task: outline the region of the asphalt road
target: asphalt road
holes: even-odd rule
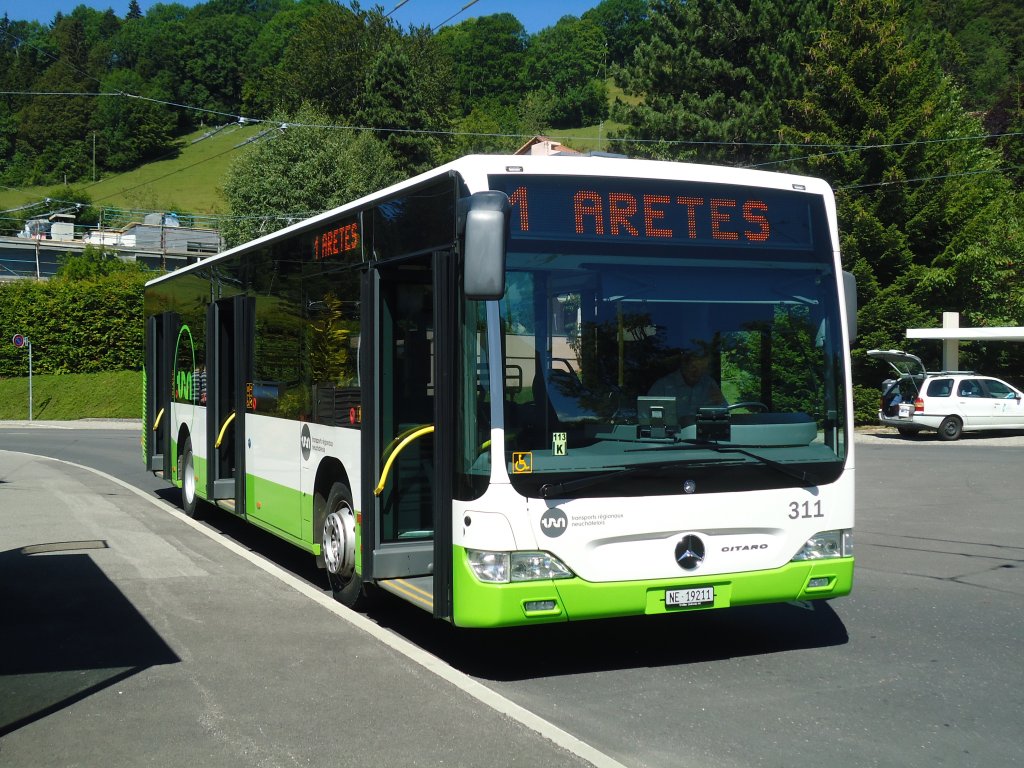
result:
[[[0,727],[0,765],[180,765],[203,758],[205,765],[357,765],[413,765],[620,764],[630,766],[784,766],[825,763],[831,766],[1008,766],[1021,764],[1024,667],[1017,658],[1024,633],[1024,436],[966,438],[955,443],[867,434],[858,435],[857,572],[852,596],[811,606],[787,605],[485,633],[456,631],[399,602],[386,602],[367,615],[379,637],[322,607],[323,583],[307,557],[228,517],[213,513],[205,525],[215,538],[198,543],[184,522],[99,477],[48,462],[27,462],[12,470],[13,451],[45,454],[96,467],[174,502],[177,493],[140,471],[137,431],[68,430],[0,424],[0,549],[51,496],[67,476],[93,496],[77,500],[72,516],[82,532],[50,533],[45,540],[104,540],[123,528],[157,549],[156,563],[121,564],[122,574],[104,571],[105,550],[78,550],[74,588],[52,583],[48,601],[91,591],[106,595],[100,626],[127,621],[135,636],[114,683],[92,682],[6,732]],[[10,672],[12,649],[4,648],[0,702],[52,689],[60,696],[69,680],[97,674],[73,654],[65,662]],[[458,684],[463,677],[538,716],[540,727],[499,712]],[[42,473],[39,499],[19,500],[20,515],[10,516],[11,481],[29,470]],[[221,541],[285,571],[304,590],[270,578],[252,562],[222,548]],[[147,729],[169,734],[136,763],[126,757]],[[546,723],[597,751],[585,755],[542,734]],[[447,680],[405,654],[406,643],[455,675]],[[61,619],[66,638],[96,618]],[[54,759],[38,761],[40,742],[75,745],[45,753]],[[47,658],[68,652],[44,645],[28,655]],[[34,607],[37,622],[57,621],[52,611]],[[89,759],[73,761],[74,748],[88,749]],[[380,637],[398,637],[397,648]]]

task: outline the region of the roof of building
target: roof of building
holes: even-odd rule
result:
[[[578,155],[582,153],[563,144],[558,141],[542,135],[538,135],[533,137],[516,151],[515,155]]]

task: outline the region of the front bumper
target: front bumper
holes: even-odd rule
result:
[[[591,619],[670,613],[747,605],[842,597],[852,590],[854,557],[788,563],[780,568],[738,573],[623,582],[593,583],[577,578],[563,580],[484,585],[474,577],[468,566],[464,549],[454,547],[454,624],[465,627],[497,627]],[[665,591],[706,586],[715,587],[715,604],[698,608],[674,608],[665,605]],[[537,605],[554,606],[540,610],[530,608]],[[824,586],[809,586],[812,579]]]

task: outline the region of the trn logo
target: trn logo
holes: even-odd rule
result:
[[[553,538],[561,535],[568,529],[568,521],[567,517],[563,511],[557,508],[553,508],[546,511],[541,518],[540,522],[542,531],[546,536]]]
[[[303,424],[300,436],[300,446],[303,460],[308,460],[310,456],[312,445],[311,434],[308,425]]]
[[[193,401],[193,371],[177,370],[175,377],[175,396],[176,400]]]

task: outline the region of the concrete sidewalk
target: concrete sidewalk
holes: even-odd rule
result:
[[[511,766],[616,764],[570,746],[565,748],[523,721],[520,713],[506,714],[458,679],[370,633],[325,596],[295,587],[296,579],[230,550],[165,504],[99,474],[61,462],[0,450],[0,598],[4,628],[0,635],[0,762],[7,768],[34,766],[375,766]]]

